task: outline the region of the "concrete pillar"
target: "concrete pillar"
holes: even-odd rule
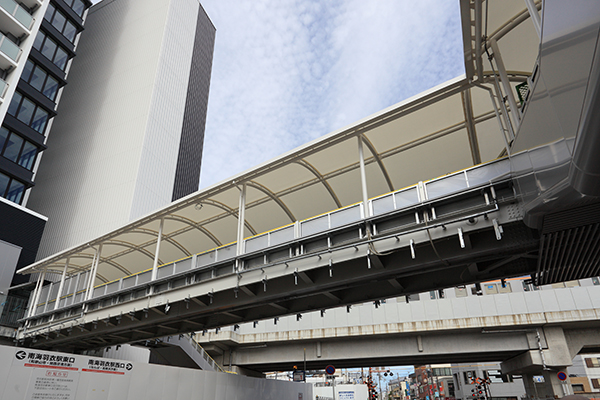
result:
[[[539,334],[539,348],[535,350],[530,350],[513,358],[501,363],[502,372],[508,374],[521,374],[528,398],[533,399],[560,398],[572,393],[569,379],[563,382],[558,379],[558,372],[566,372],[566,367],[572,365],[572,357],[565,334],[561,326],[540,328],[535,334]]]
[[[542,370],[534,371],[522,374],[523,381],[528,398],[533,399],[550,399],[561,398],[572,393],[570,381],[568,377],[566,381],[560,381],[557,376],[558,372],[563,372],[567,374],[566,367],[558,370]],[[543,379],[543,383],[539,381]]]

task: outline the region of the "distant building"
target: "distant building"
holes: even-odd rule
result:
[[[501,372],[500,363],[471,363],[469,364],[452,364],[452,372],[453,382],[455,387],[456,399],[468,400],[476,398],[477,386],[476,382],[477,378],[485,380],[489,379],[489,383],[482,391],[487,392],[485,395],[487,399],[506,400],[517,400],[526,395],[524,384],[521,376],[502,374]]]
[[[573,391],[576,394],[586,395],[592,398],[595,397],[600,397],[600,354],[597,353],[593,354],[584,354],[578,355],[574,358],[572,366],[567,368],[567,370]]]

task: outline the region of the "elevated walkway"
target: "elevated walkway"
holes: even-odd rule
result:
[[[597,55],[600,8],[596,3],[580,2],[583,7],[567,6],[558,1],[543,2],[543,29],[539,29],[541,2],[487,0],[485,12],[482,0],[462,1],[461,6],[466,74],[462,76],[211,187],[191,195],[115,231],[32,264],[19,272],[40,274],[17,340],[28,346],[72,351],[151,339],[357,303],[492,280],[528,275],[538,285],[596,276],[600,273],[600,201],[593,184],[595,164],[589,155],[600,150],[595,140],[593,105],[597,99],[600,60]],[[520,105],[515,102],[513,85],[527,82],[528,89]],[[62,279],[44,287],[46,273],[60,273]],[[581,169],[572,180],[568,175],[573,166]],[[543,118],[560,110],[550,124]],[[482,66],[487,57],[492,72]],[[572,102],[564,102],[563,94],[568,93]]]

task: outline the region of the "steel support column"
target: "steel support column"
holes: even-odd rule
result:
[[[29,311],[28,316],[29,317],[33,316],[37,307],[37,304],[39,300],[39,298],[41,294],[41,289],[43,285],[43,280],[44,282],[46,272],[46,268],[44,268],[44,269],[40,274],[38,277],[38,281],[35,288],[33,296],[33,300],[31,304],[31,307]]]
[[[238,214],[237,237],[236,250],[236,255],[240,255],[244,253],[244,248],[243,243],[244,237],[245,215],[246,190],[246,185],[244,182],[241,186],[240,191],[239,203]]]
[[[159,231],[158,233],[156,246],[155,255],[153,263],[152,273],[151,280],[153,281],[157,279],[157,272],[159,256],[161,242],[164,223],[164,218],[161,218],[159,226]]]
[[[64,287],[65,280],[69,262],[70,258],[67,258],[62,274],[60,283],[56,298],[56,300],[54,310],[58,309],[59,308],[60,298],[61,298]]]
[[[493,52],[493,57],[496,62],[496,64],[502,85],[506,94],[510,108],[509,116],[512,122],[513,131],[516,136],[520,123],[520,112],[515,99],[514,94],[510,85],[506,71],[500,52],[498,45],[496,41],[493,38],[490,42]]]
[[[364,216],[366,218],[370,217],[370,211],[368,205],[368,196],[366,176],[365,162],[364,159],[363,142],[362,135],[357,135],[358,143],[358,147],[360,170],[361,180],[362,196]]]
[[[90,275],[87,288],[86,293],[85,299],[86,301],[92,298],[93,292],[94,283],[96,278],[97,270],[99,262],[101,255],[102,245],[100,245],[96,251],[96,255],[93,262],[92,268],[90,271]]]
[[[541,39],[541,19],[536,5],[533,0],[524,0],[526,5],[538,37]]]

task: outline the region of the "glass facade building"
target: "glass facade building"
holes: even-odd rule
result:
[[[67,78],[88,10],[92,4],[90,0],[1,0],[0,5],[0,222],[0,296],[5,296],[6,290],[13,282],[14,269],[27,265],[35,260],[36,255],[47,218],[26,207],[30,191],[35,185],[35,178],[42,152],[47,149],[47,139],[62,91],[67,82]],[[2,305],[11,302],[2,298]]]

